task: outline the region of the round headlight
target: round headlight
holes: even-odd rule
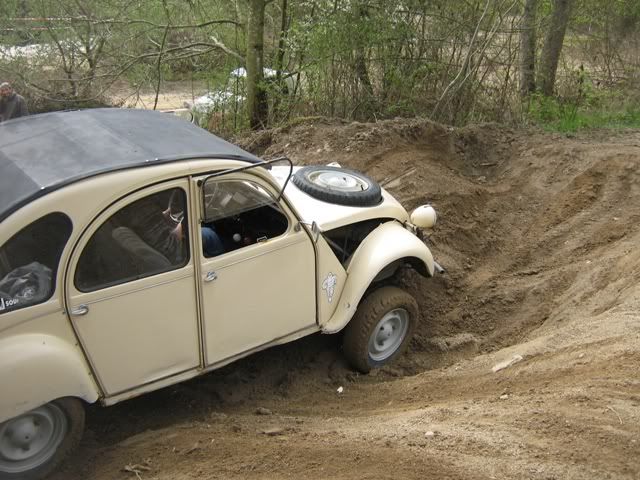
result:
[[[411,223],[418,227],[427,229],[431,228],[436,224],[437,216],[435,209],[429,205],[424,205],[417,208],[411,213],[410,218]]]

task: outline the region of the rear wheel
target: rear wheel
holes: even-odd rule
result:
[[[39,480],[50,474],[79,443],[84,429],[85,414],[82,402],[74,398],[64,398],[46,404],[0,424],[0,480]]]
[[[343,347],[346,358],[353,367],[363,373],[367,373],[373,368],[378,368],[389,363],[405,350],[415,329],[418,318],[418,308],[417,303],[411,295],[397,287],[387,286],[374,291],[365,298],[358,307],[356,313],[345,329]]]

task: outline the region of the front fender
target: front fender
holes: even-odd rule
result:
[[[43,334],[25,334],[12,336],[0,341],[0,383],[2,390],[0,397],[0,423],[58,398],[70,396],[80,398],[91,404],[98,399],[99,394],[83,358],[77,347],[57,337]]]
[[[359,303],[368,287],[385,268],[397,261],[404,260],[413,264],[420,273],[432,277],[434,273],[434,259],[428,247],[417,237],[397,222],[390,221],[379,226],[369,234],[354,253],[347,269],[347,277],[346,284],[342,292],[339,303],[332,317],[325,323],[321,325],[322,333],[336,333],[346,326],[354,314]]]

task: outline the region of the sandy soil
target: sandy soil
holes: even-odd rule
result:
[[[95,407],[89,409],[88,430],[79,452],[54,479],[316,479],[639,479],[640,471],[640,132],[593,134],[571,137],[527,131],[512,131],[493,125],[454,130],[418,120],[345,125],[321,121],[263,133],[241,141],[245,147],[265,156],[288,155],[298,164],[338,162],[365,171],[384,184],[409,208],[430,201],[440,213],[440,222],[431,238],[434,255],[448,269],[447,275],[427,280],[408,274],[402,280],[419,300],[423,318],[408,353],[392,366],[367,376],[354,374],[341,358],[339,336],[314,336],[258,354],[204,377],[106,409]],[[522,359],[494,373],[494,366],[514,359]]]
[[[206,82],[201,80],[195,80],[193,81],[167,81],[163,82],[162,87],[158,95],[156,109],[159,110],[167,110],[180,109],[184,107],[186,103],[193,104],[194,99],[205,94],[209,89]],[[152,109],[156,101],[156,95],[155,91],[149,88],[141,89],[136,89],[126,82],[122,81],[114,84],[108,93],[108,98],[113,105],[121,105],[128,108],[141,108]]]

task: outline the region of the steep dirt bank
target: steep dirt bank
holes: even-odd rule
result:
[[[441,215],[432,239],[432,251],[449,272],[429,281],[410,274],[403,279],[420,303],[423,319],[409,353],[393,366],[369,376],[354,375],[341,358],[338,338],[317,336],[261,353],[199,379],[107,409],[90,409],[88,434],[79,453],[55,479],[154,479],[305,478],[360,479],[433,478],[636,479],[640,474],[640,132],[567,136],[506,130],[494,124],[458,130],[416,120],[343,125],[319,120],[246,138],[244,146],[266,156],[288,155],[298,164],[337,162],[366,172],[382,183],[409,208],[430,201]],[[491,367],[515,357],[522,360],[494,374]]]

